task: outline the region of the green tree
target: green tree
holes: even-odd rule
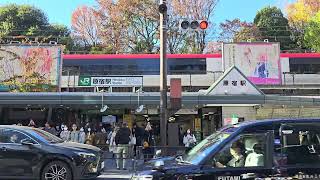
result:
[[[32,6],[26,5],[22,5],[11,4],[0,7],[0,37],[8,36],[33,35],[40,35],[42,32],[39,30],[45,30],[49,27],[48,19],[44,12],[41,10]]]
[[[266,7],[257,12],[257,13],[254,19],[254,24],[259,30],[261,34],[260,40],[267,39],[271,42],[280,42],[281,48],[282,49],[288,49],[295,48],[291,46],[295,44],[297,44],[292,41],[291,36],[291,31],[289,27],[288,20],[289,19],[285,18],[282,12],[279,8],[275,7]]]
[[[315,51],[320,52],[320,12],[318,12],[315,17],[313,17],[307,26],[305,32],[304,37],[305,45],[310,48],[314,50]]]
[[[70,37],[71,32],[65,25],[55,24],[49,24],[48,19],[46,15],[42,10],[32,6],[28,5],[24,5],[8,4],[10,5],[0,6],[0,39],[9,41],[13,39],[18,37],[24,41],[37,41],[41,43],[47,43],[51,41],[54,41],[65,46],[65,52],[68,52],[81,49],[75,40]]]

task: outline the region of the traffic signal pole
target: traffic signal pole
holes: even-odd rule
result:
[[[163,146],[167,146],[167,122],[168,118],[167,99],[167,62],[166,53],[167,45],[166,47],[167,35],[167,11],[166,0],[161,0],[160,3],[159,7],[160,17],[160,129],[161,145]]]

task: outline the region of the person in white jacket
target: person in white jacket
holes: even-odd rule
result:
[[[86,139],[86,133],[84,132],[84,128],[82,127],[80,128],[79,137],[79,143],[80,143],[84,144]]]
[[[68,131],[68,127],[66,125],[60,135],[61,139],[65,141],[65,142],[70,140],[70,131]]]
[[[184,136],[183,141],[184,146],[185,145],[187,153],[190,149],[192,149],[196,144],[196,139],[194,135],[190,129],[189,128]]]
[[[113,158],[114,156],[114,154],[118,152],[116,152],[117,150],[117,148],[115,140],[116,135],[119,130],[119,127],[117,126],[115,126],[110,139],[109,146],[109,152],[113,153]]]

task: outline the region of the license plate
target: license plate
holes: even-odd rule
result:
[[[103,163],[105,162],[101,162],[101,169],[104,169],[105,164]]]

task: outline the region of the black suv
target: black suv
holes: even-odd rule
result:
[[[203,180],[201,179],[215,180],[267,179],[287,178],[306,179],[320,179],[320,119],[276,119],[274,120],[268,120],[250,121],[228,126],[211,135],[194,147],[190,152],[183,156],[170,157],[166,157],[153,160],[144,164],[138,172],[133,176],[132,180],[150,179],[183,180]]]
[[[40,129],[18,126],[10,126],[2,125],[0,128],[0,179],[32,179],[51,180],[60,179],[66,180],[77,179],[89,179],[97,177],[100,173],[104,166],[101,150],[93,146],[76,143],[68,143],[55,136]]]

